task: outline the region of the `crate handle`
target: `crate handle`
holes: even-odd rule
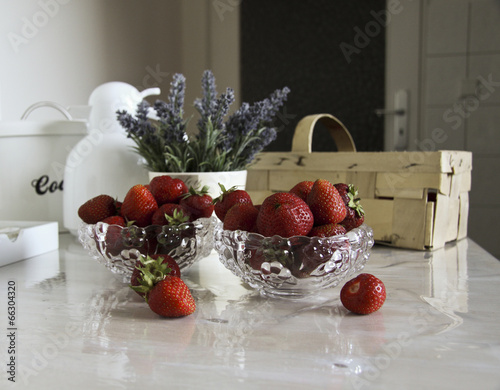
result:
[[[295,129],[295,132],[292,141],[292,152],[312,153],[312,142],[314,127],[318,121],[327,127],[336,145],[339,152],[356,152],[356,146],[350,133],[344,125],[335,117],[329,114],[316,114],[312,115],[306,116],[300,120]]]

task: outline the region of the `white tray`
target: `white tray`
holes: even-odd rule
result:
[[[59,245],[58,226],[58,222],[49,222],[13,221],[0,221],[0,266],[2,266],[58,249]]]

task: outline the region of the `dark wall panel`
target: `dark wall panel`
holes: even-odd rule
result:
[[[359,151],[374,151],[383,149],[383,118],[378,118],[373,111],[384,106],[385,27],[384,9],[386,1],[378,0],[242,0],[241,5],[241,67],[242,97],[244,101],[253,102],[262,99],[275,89],[287,86],[292,90],[282,116],[286,119],[278,119],[275,124],[281,128],[277,139],[267,150],[290,151],[293,131],[297,122],[305,115],[325,112],[337,116],[350,131]],[[333,143],[325,129],[318,128],[314,133],[313,148],[317,151],[335,150]]]

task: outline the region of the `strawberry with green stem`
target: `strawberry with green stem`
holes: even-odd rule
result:
[[[364,221],[364,217],[365,213],[360,201],[358,190],[353,184],[338,183],[334,185],[337,189],[346,206],[346,216],[343,221],[339,223],[346,228],[346,232],[360,226]]]
[[[179,204],[185,208],[190,216],[190,221],[196,220],[200,218],[208,218],[212,215],[214,210],[213,199],[208,193],[208,186],[204,186],[200,191],[191,186],[188,193],[184,194],[179,203]]]
[[[345,205],[337,189],[328,180],[318,179],[314,183],[309,194],[308,194],[306,202],[314,215],[314,224],[316,226],[334,223],[339,223],[344,220],[347,210]]]
[[[189,215],[186,209],[181,205],[174,203],[165,203],[158,208],[155,212],[152,217],[152,225],[178,225],[189,221]]]
[[[148,304],[151,310],[157,314],[164,317],[180,317],[190,315],[195,311],[196,307],[195,301],[188,287],[180,277],[180,271],[178,275],[171,274],[171,268],[163,262],[164,255],[161,255],[155,260],[150,257],[146,259],[142,267],[137,267],[139,274],[136,279],[139,285],[134,285],[132,279],[131,284],[132,289],[143,296]]]
[[[228,210],[237,203],[253,204],[250,195],[244,190],[238,190],[236,186],[226,189],[223,184],[219,183],[219,186],[221,190],[221,194],[213,200],[214,206],[214,211],[217,217],[222,221],[224,221],[225,216]]]

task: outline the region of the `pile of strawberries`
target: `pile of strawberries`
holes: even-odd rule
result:
[[[222,195],[215,200],[215,214],[223,221],[225,230],[241,230],[258,233],[267,237],[278,235],[283,237],[300,236],[311,236],[326,237],[343,234],[361,225],[364,221],[364,212],[359,199],[357,190],[354,186],[343,183],[333,184],[326,180],[319,179],[315,181],[303,181],[297,184],[287,192],[281,192],[275,193],[266,198],[261,205],[253,205],[251,198],[244,190],[231,189],[226,191],[222,186]]]
[[[188,221],[193,221],[202,217],[207,218],[211,216],[214,210],[213,199],[207,192],[207,188],[197,189],[188,187],[181,179],[172,178],[166,175],[153,178],[148,185],[137,184],[129,189],[122,202],[115,199],[109,195],[103,194],[89,200],[79,207],[78,215],[85,223],[92,224],[103,222],[123,226],[135,225],[141,227],[152,225],[176,224]]]

